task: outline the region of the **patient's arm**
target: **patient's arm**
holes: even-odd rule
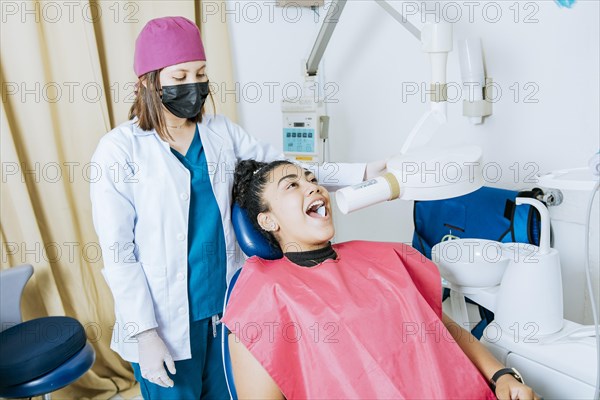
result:
[[[471,361],[478,369],[488,382],[495,372],[505,367],[491,354],[487,348],[469,332],[461,327],[446,314],[442,312],[442,321],[456,342]],[[500,399],[539,399],[535,395],[532,389],[522,384],[511,375],[507,374],[499,377],[496,387],[496,396]]]
[[[228,339],[236,391],[239,399],[284,399],[283,394],[268,373],[245,346],[236,338],[234,334],[230,334]]]

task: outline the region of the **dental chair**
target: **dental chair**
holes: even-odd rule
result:
[[[257,256],[264,259],[271,260],[282,258],[283,256],[282,252],[278,249],[273,248],[260,232],[255,229],[245,210],[235,203],[232,209],[232,222],[234,229],[240,248],[248,257]],[[237,395],[235,387],[228,343],[228,329],[222,324],[223,333],[222,338],[222,353],[228,388],[232,399],[237,400]],[[226,294],[225,304],[228,303],[231,293],[241,271],[241,268],[233,276],[228,286]]]
[[[33,266],[26,264],[0,271],[0,398],[26,398],[42,396],[44,400],[50,399],[50,393],[69,385],[81,377],[92,365],[95,359],[95,353],[92,347],[87,341],[83,326],[74,318],[58,316],[39,318],[23,322],[20,308],[23,289],[33,273]]]

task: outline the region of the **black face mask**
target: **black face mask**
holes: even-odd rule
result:
[[[209,93],[209,89],[208,82],[200,82],[198,83],[182,84],[162,87],[162,102],[169,111],[176,116],[182,118],[194,118],[200,113],[203,105]]]

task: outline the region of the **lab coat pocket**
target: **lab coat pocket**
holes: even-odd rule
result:
[[[166,278],[166,273],[167,271],[166,264],[150,264],[142,262],[143,269],[146,276],[148,280],[156,278],[155,279]]]
[[[143,264],[148,284],[154,307],[156,318],[160,326],[163,319],[159,311],[161,306],[165,304],[167,300],[167,280],[166,267],[162,267],[159,265],[153,265]]]

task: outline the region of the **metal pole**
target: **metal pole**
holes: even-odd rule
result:
[[[376,0],[376,3],[380,5],[384,10],[394,18],[406,29],[418,40],[421,41],[421,31],[415,26],[411,23],[399,12],[390,5],[387,1],[383,0]]]
[[[339,20],[339,18],[346,4],[347,0],[333,0],[330,5],[329,9],[309,57],[307,63],[307,72],[309,76],[314,76],[317,74],[318,66],[322,58],[327,47],[328,43]]]

